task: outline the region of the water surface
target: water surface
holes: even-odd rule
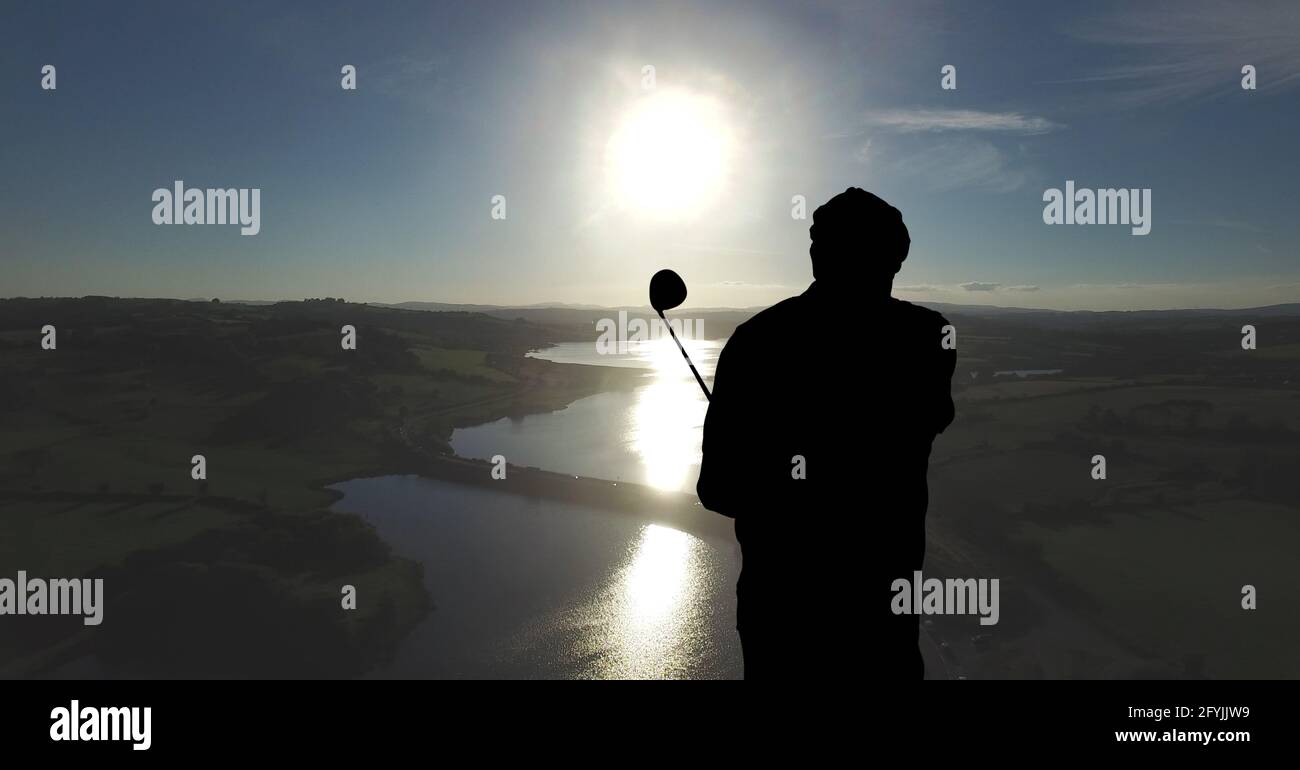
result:
[[[625,514],[410,476],[391,476],[347,481],[333,487],[345,494],[335,509],[358,513],[371,522],[396,552],[424,564],[424,578],[436,609],[405,639],[395,660],[374,676],[410,678],[740,678],[742,665],[734,624],[739,556],[733,541],[705,539]]]
[[[630,367],[645,370],[644,384],[632,390],[601,393],[576,401],[560,411],[520,418],[505,418],[478,426],[456,430],[450,440],[456,454],[481,460],[504,454],[509,463],[580,475],[644,484],[666,490],[693,491],[699,470],[702,428],[708,403],[672,339],[663,338],[652,341],[629,343],[627,354],[599,355],[594,342],[566,342],[529,355],[560,363]],[[710,384],[724,340],[684,341],[703,378]]]

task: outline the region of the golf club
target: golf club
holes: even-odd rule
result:
[[[651,306],[656,311],[673,338],[700,386],[707,400],[711,400],[711,394],[703,379],[690,358],[687,352],[664,315],[664,311],[678,307],[686,299],[687,291],[684,281],[677,273],[670,269],[662,269],[653,275],[650,281],[649,292]]]

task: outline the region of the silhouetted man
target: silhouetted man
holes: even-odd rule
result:
[[[921,678],[917,615],[896,615],[891,611],[892,581],[921,569],[925,546],[924,521],[928,499],[926,473],[932,441],[954,418],[950,386],[956,351],[941,346],[946,321],[939,313],[890,297],[893,279],[908,253],[911,240],[898,210],[863,189],[850,188],[814,211],[810,248],[814,281],[804,293],[770,307],[736,328],[719,359],[704,429],[703,458],[697,492],[704,507],[733,518],[743,554],[737,617],[747,679],[834,675]]]

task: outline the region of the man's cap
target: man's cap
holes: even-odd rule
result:
[[[901,263],[906,257],[910,248],[910,237],[899,210],[874,194],[857,187],[851,187],[832,198],[813,212],[813,223],[809,231],[814,244],[820,242],[835,251],[841,251],[843,246],[850,245],[855,249],[862,248],[863,256],[895,259]]]

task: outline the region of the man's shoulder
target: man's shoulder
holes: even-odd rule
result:
[[[791,335],[797,330],[807,328],[806,322],[812,307],[805,296],[793,296],[764,309],[737,325],[728,339],[725,348],[734,351],[740,351],[755,345],[766,345]]]
[[[891,297],[896,312],[901,316],[919,325],[942,327],[951,323],[940,313],[932,309],[903,300]]]
[[[805,314],[809,310],[807,298],[800,295],[790,297],[760,311],[737,326],[732,336],[759,333],[772,328],[783,328],[789,323],[791,319]]]
[[[753,337],[761,338],[788,332],[798,324],[814,317],[821,322],[827,316],[807,294],[790,297],[760,311],[747,320],[737,325],[731,336],[731,340]],[[887,316],[892,316],[906,328],[931,331],[940,329],[950,323],[944,315],[932,309],[890,296],[884,305],[874,304],[859,308],[865,317],[874,317],[883,310]],[[831,314],[831,317],[842,318],[842,314]]]

